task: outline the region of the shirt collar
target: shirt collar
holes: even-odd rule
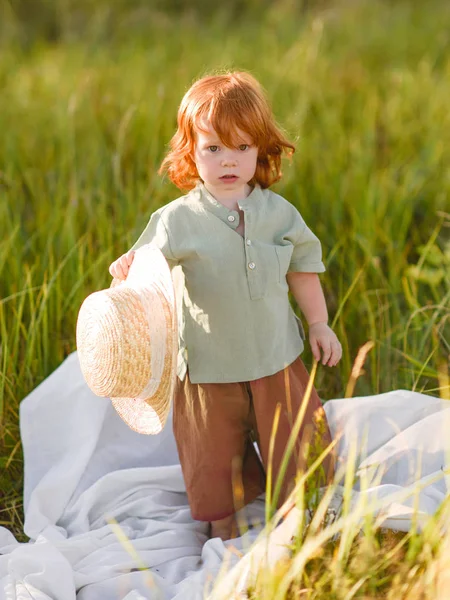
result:
[[[208,209],[230,225],[229,216],[237,217],[239,213],[235,210],[231,210],[214,198],[212,194],[207,190],[203,182],[200,181],[194,189],[193,191],[200,202],[205,205]],[[259,184],[255,184],[255,186],[248,196],[238,202],[238,205],[241,210],[248,210],[253,206],[261,199],[262,191]]]

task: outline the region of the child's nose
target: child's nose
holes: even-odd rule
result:
[[[222,161],[222,166],[227,167],[231,166],[235,166],[237,165],[237,161],[236,157],[230,154],[226,154],[228,155],[223,156]]]

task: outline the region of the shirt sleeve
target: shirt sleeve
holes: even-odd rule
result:
[[[135,250],[148,243],[154,244],[161,252],[164,256],[170,268],[171,269],[178,265],[179,261],[175,256],[172,249],[169,233],[160,213],[157,211],[151,215],[151,217],[146,227],[131,249]]]
[[[295,213],[291,240],[294,246],[291,260],[288,271],[291,272],[303,272],[320,273],[326,270],[324,263],[322,261],[322,250],[320,241],[317,237],[306,224],[298,211],[293,207]]]

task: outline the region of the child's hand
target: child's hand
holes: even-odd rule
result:
[[[325,322],[318,322],[313,324],[309,328],[309,338],[313,355],[318,362],[320,362],[320,347],[323,350],[322,365],[336,366],[342,356],[342,347],[337,337],[330,327]]]
[[[129,269],[134,259],[135,251],[131,250],[124,254],[111,264],[109,268],[109,273],[114,277],[120,280],[125,280],[127,277]]]

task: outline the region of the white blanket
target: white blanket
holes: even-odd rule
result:
[[[159,436],[144,436],[131,431],[117,416],[109,400],[96,397],[85,384],[75,351],[22,402],[20,413],[25,465],[25,532],[32,541],[20,545],[8,530],[0,527],[0,600],[26,599],[87,600],[160,598],[182,600],[203,598],[205,585],[212,581],[218,572],[227,546],[218,539],[207,540],[206,525],[191,518],[170,421]],[[418,507],[424,515],[433,515],[447,494],[446,477],[439,477],[450,449],[448,422],[450,403],[419,393],[397,390],[386,394],[326,402],[326,413],[334,436],[340,436],[339,457],[344,463],[356,439],[359,455],[364,451],[366,458],[359,457],[356,462],[362,469],[378,464],[385,466],[379,483],[363,493],[378,498],[390,498],[390,494],[407,490],[419,480],[432,482],[420,492]],[[406,530],[410,527],[414,497],[393,501],[386,515],[386,526]],[[250,521],[263,520],[264,501],[261,497],[244,510]],[[256,527],[241,538],[231,544],[245,553],[258,532]],[[355,488],[355,498],[363,492]]]

